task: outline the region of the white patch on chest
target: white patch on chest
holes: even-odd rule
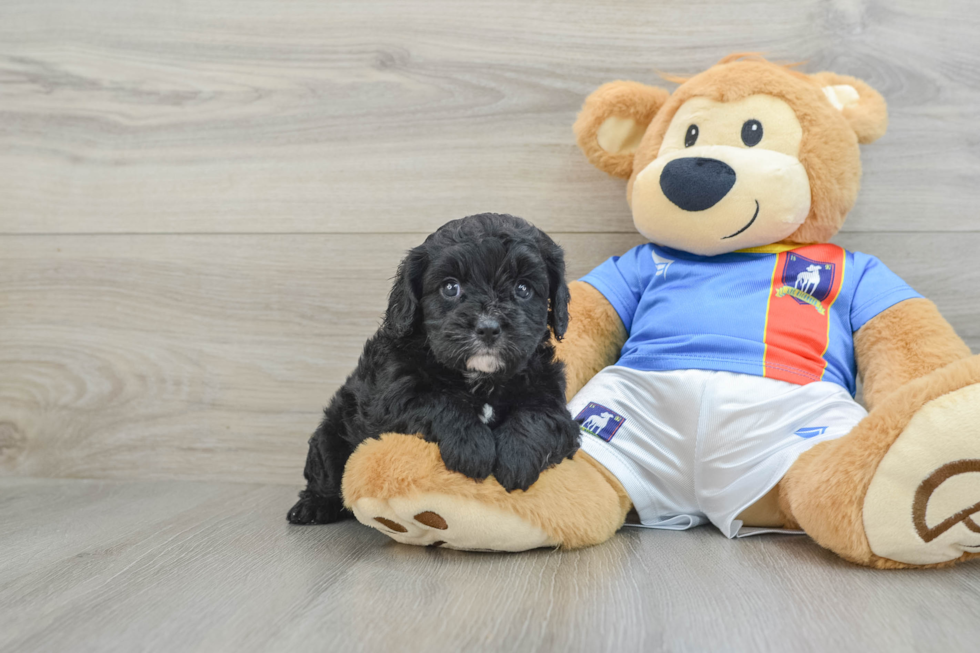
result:
[[[487,424],[493,419],[494,413],[493,408],[488,404],[484,404],[480,417],[481,423]]]

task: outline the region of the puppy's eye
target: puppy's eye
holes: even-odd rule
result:
[[[693,146],[696,142],[698,138],[699,134],[699,130],[697,125],[693,124],[688,127],[685,136],[685,147],[689,147]]]
[[[449,278],[442,282],[441,289],[441,293],[445,298],[450,299],[456,298],[460,295],[461,289],[459,282],[455,279]]]
[[[515,289],[515,293],[518,298],[523,299],[527,299],[531,297],[532,291],[526,283],[522,282],[516,285]]]
[[[758,120],[750,119],[743,124],[741,132],[741,138],[744,144],[749,147],[752,147],[758,144],[761,140],[763,136],[763,126]]]

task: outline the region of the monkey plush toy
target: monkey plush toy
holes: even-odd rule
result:
[[[570,325],[557,353],[567,366],[569,409],[581,426],[582,450],[546,472],[526,491],[507,492],[492,478],[480,483],[444,469],[437,446],[407,434],[389,434],[362,444],[347,463],[343,483],[344,500],[360,521],[403,543],[510,552],[544,546],[583,547],[610,539],[630,513],[644,527],[680,529],[710,523],[731,538],[757,527],[801,529],[821,545],[854,562],[878,568],[942,566],[980,555],[980,363],[937,310],[874,257],[829,244],[856,199],[861,171],[858,147],[882,136],[888,123],[885,102],[877,92],[857,79],[826,72],[809,75],[754,57],[733,56],[680,84],[673,93],[634,82],[611,82],[589,96],[575,126],[579,145],[596,168],[628,180],[626,190],[635,226],[650,242],[611,259],[571,286]],[[853,400],[857,376],[862,377],[864,406]]]

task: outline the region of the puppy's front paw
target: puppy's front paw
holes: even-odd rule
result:
[[[527,490],[544,470],[566,458],[570,458],[578,448],[578,426],[568,418],[526,413],[513,415],[511,419],[500,426],[495,432],[498,459],[494,471],[495,478],[509,493],[517,489]]]
[[[541,464],[534,456],[523,450],[502,448],[498,455],[498,459],[493,473],[495,478],[508,493],[518,489],[525,491],[537,480],[541,472],[547,465]]]
[[[496,445],[488,428],[485,433],[480,432],[468,434],[450,441],[443,441],[439,443],[440,451],[446,468],[477,480],[484,480],[493,473],[496,456]]]
[[[299,525],[320,524],[329,524],[340,520],[351,514],[344,508],[340,498],[328,498],[317,495],[307,490],[300,492],[300,499],[291,509],[286,517],[290,523]]]

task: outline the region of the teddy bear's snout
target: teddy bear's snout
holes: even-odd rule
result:
[[[700,157],[686,157],[672,160],[663,168],[660,178],[660,185],[664,194],[673,204],[686,211],[702,211],[712,207],[725,197],[736,181],[736,173],[732,167],[720,160]]]

